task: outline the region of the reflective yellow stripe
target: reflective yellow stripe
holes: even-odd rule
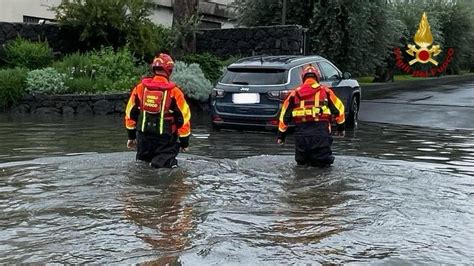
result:
[[[293,110],[292,112],[292,116],[294,117],[298,117],[311,116],[315,117],[319,115],[321,109],[318,107],[314,107],[310,108],[298,108]]]
[[[330,115],[331,113],[330,108],[327,106],[322,106],[321,109],[323,114],[328,114]]]
[[[312,114],[313,112],[312,116],[315,117],[318,115],[319,115],[321,109],[318,107],[313,107],[312,110]]]
[[[320,105],[320,99],[319,101],[320,95],[320,91],[319,91],[315,93],[314,104],[315,107],[319,107]]]
[[[161,115],[160,122],[160,135],[163,134],[163,130],[164,116],[165,106],[167,98],[167,91],[168,93],[167,89],[164,94],[162,105]]]
[[[344,113],[344,105],[337,97],[336,100],[334,104],[337,109],[341,112]]]
[[[143,119],[142,117],[142,132],[145,132],[146,115],[146,111],[141,111],[143,112],[142,115]],[[147,89],[145,87],[143,95],[147,95],[146,94]]]

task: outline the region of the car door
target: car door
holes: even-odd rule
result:
[[[342,74],[340,70],[335,67],[334,65],[327,61],[320,61],[316,64],[318,65],[322,75],[321,83],[332,88],[335,93],[340,99],[344,104],[347,112],[349,108],[353,89],[348,81],[342,78]]]

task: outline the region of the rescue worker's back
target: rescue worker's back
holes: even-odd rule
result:
[[[331,89],[323,85],[319,84],[320,76],[319,70],[311,65],[309,65],[304,68],[302,75],[303,84],[292,91],[283,104],[280,115],[279,124],[278,143],[284,143],[288,126],[293,121],[295,125],[295,160],[300,165],[308,165],[321,167],[331,165],[334,161],[332,154],[331,146],[333,141],[331,134],[331,123],[334,116],[337,126],[338,134],[344,137],[345,131],[345,124],[344,105]]]
[[[182,92],[174,83],[168,80],[173,68],[174,63],[169,55],[161,54],[153,61],[152,66],[155,76],[151,78],[145,78],[133,89],[126,108],[125,123],[128,133],[128,141],[127,146],[130,148],[136,145],[137,149],[137,159],[150,162],[151,166],[158,168],[177,166],[176,156],[177,156],[180,148],[185,149],[189,146],[190,124],[190,110]]]

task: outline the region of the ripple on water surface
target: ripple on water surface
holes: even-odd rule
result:
[[[133,162],[133,153],[106,153],[44,158],[18,163],[0,164],[0,183],[0,263],[37,262],[82,263],[129,263],[150,261],[164,263],[179,261],[185,264],[234,263],[295,263],[394,262],[469,263],[474,254],[474,229],[471,225],[474,218],[474,180],[469,176],[439,172],[439,164],[374,159],[350,156],[338,156],[334,167],[321,169],[295,167],[292,156],[255,156],[233,160],[191,156],[180,156],[181,168],[173,170],[154,170],[143,164]]]

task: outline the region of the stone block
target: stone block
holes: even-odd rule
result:
[[[115,107],[110,101],[106,100],[99,100],[94,103],[93,108],[94,114],[96,114],[101,115],[114,113],[115,109]]]
[[[30,105],[26,104],[21,104],[17,106],[13,106],[11,109],[11,112],[14,113],[19,114],[23,114],[30,113],[31,108]]]
[[[116,107],[114,108],[116,113],[123,113],[125,112],[126,104],[125,102],[121,101],[115,101],[114,106]]]
[[[76,111],[77,114],[93,114],[93,110],[91,106],[86,102],[81,102],[77,108]]]
[[[38,114],[45,115],[58,114],[60,113],[59,109],[50,107],[40,107],[35,110],[35,113]]]
[[[75,112],[74,108],[73,108],[69,106],[63,106],[62,109],[62,114],[65,115],[73,115]]]

